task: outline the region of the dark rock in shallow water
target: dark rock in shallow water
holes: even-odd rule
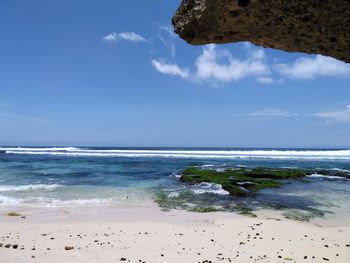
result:
[[[301,1],[295,0],[271,0],[267,1],[257,0],[183,0],[173,19],[173,24],[177,33],[190,44],[226,43],[242,41],[249,41],[258,45],[287,51],[320,54],[332,57],[350,63],[350,0],[326,0],[322,1],[310,0]]]
[[[313,178],[307,175],[315,174],[318,171],[325,174],[332,173],[337,170],[303,169],[273,168],[224,167],[224,170],[221,166],[208,168],[208,167],[199,166],[197,167],[189,167],[181,173],[180,181],[188,187],[179,186],[179,189],[169,189],[159,190],[154,200],[164,212],[173,209],[178,209],[203,213],[219,211],[235,212],[249,216],[255,216],[254,211],[261,208],[278,210],[284,212],[284,216],[293,220],[306,221],[316,217],[321,217],[332,212],[319,207],[325,206],[309,196],[289,195],[284,195],[285,191],[293,191],[293,189],[308,188],[310,183],[310,187],[325,180],[344,180],[341,178],[330,178],[321,176]],[[268,190],[259,192],[262,189],[270,188],[284,186],[286,188]],[[349,171],[341,170],[344,178],[349,175]],[[222,188],[231,194],[223,193]]]

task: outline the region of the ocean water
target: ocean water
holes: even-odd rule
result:
[[[203,168],[222,169],[233,167],[279,167],[342,170],[350,174],[350,150],[284,149],[231,149],[187,148],[140,148],[62,147],[0,147],[0,206],[67,207],[77,206],[121,204],[132,201],[153,200],[168,208],[191,209],[198,207],[214,206],[224,210],[233,210],[238,207],[285,209],[294,209],[322,214],[338,211],[350,214],[350,180],[346,178],[320,176],[316,174],[303,180],[291,180],[283,187],[276,189],[266,189],[249,198],[236,198],[229,196],[219,185],[205,184],[190,186],[179,183],[179,175],[184,168],[195,165]]]

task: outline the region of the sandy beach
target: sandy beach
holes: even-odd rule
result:
[[[40,209],[18,208],[14,210],[22,216],[8,216],[3,208],[0,220],[0,262],[152,262],[316,262],[337,262],[342,263],[350,261],[350,223],[343,220],[343,224],[329,224],[330,220],[320,220],[313,222],[300,222],[287,219],[272,211],[259,211],[257,219],[231,213],[193,213],[175,210],[168,212],[162,212],[157,207],[150,205],[142,207],[108,207],[72,209]]]
[[[164,1],[0,0],[0,110],[0,263],[260,263],[350,263],[350,0],[321,1],[193,0]]]

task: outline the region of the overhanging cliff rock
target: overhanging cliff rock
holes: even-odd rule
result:
[[[350,0],[344,0],[228,0],[183,0],[173,19],[174,30],[182,38],[189,43],[195,45],[214,43],[228,43],[242,41],[249,41],[257,45],[294,52],[301,52],[329,56],[350,63]]]

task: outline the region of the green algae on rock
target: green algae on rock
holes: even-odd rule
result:
[[[248,169],[244,168],[232,169],[227,169],[223,171],[209,170],[201,169],[194,167],[189,167],[183,171],[180,180],[182,183],[195,184],[206,182],[207,183],[213,183],[221,185],[224,190],[230,193],[230,195],[237,196],[242,196],[242,197],[250,195],[259,190],[266,188],[273,188],[283,186],[283,179],[297,179],[305,177],[308,173],[306,171],[297,169],[280,169],[262,168]]]
[[[201,207],[203,206],[198,206],[194,207],[188,210],[191,212],[204,213],[219,212],[224,210],[215,207],[209,206]]]
[[[232,212],[251,217],[256,217],[255,211],[263,209],[270,209],[283,212],[283,216],[292,220],[305,221],[318,217],[322,217],[332,212],[327,210],[326,211],[324,206],[320,207],[320,203],[316,200],[292,195],[283,195],[284,189],[272,189],[275,188],[286,186],[286,191],[291,191],[290,186],[301,185],[313,182],[315,180],[345,180],[350,179],[350,174],[349,170],[329,169],[267,168],[255,168],[225,167],[225,170],[220,166],[216,169],[198,166],[192,166],[182,170],[177,189],[172,188],[160,190],[154,197],[154,200],[163,211],[169,211],[173,209],[177,209],[200,213],[219,212]],[[267,190],[257,194],[262,188]],[[228,191],[225,194],[223,190]],[[313,179],[318,177],[321,179]]]

